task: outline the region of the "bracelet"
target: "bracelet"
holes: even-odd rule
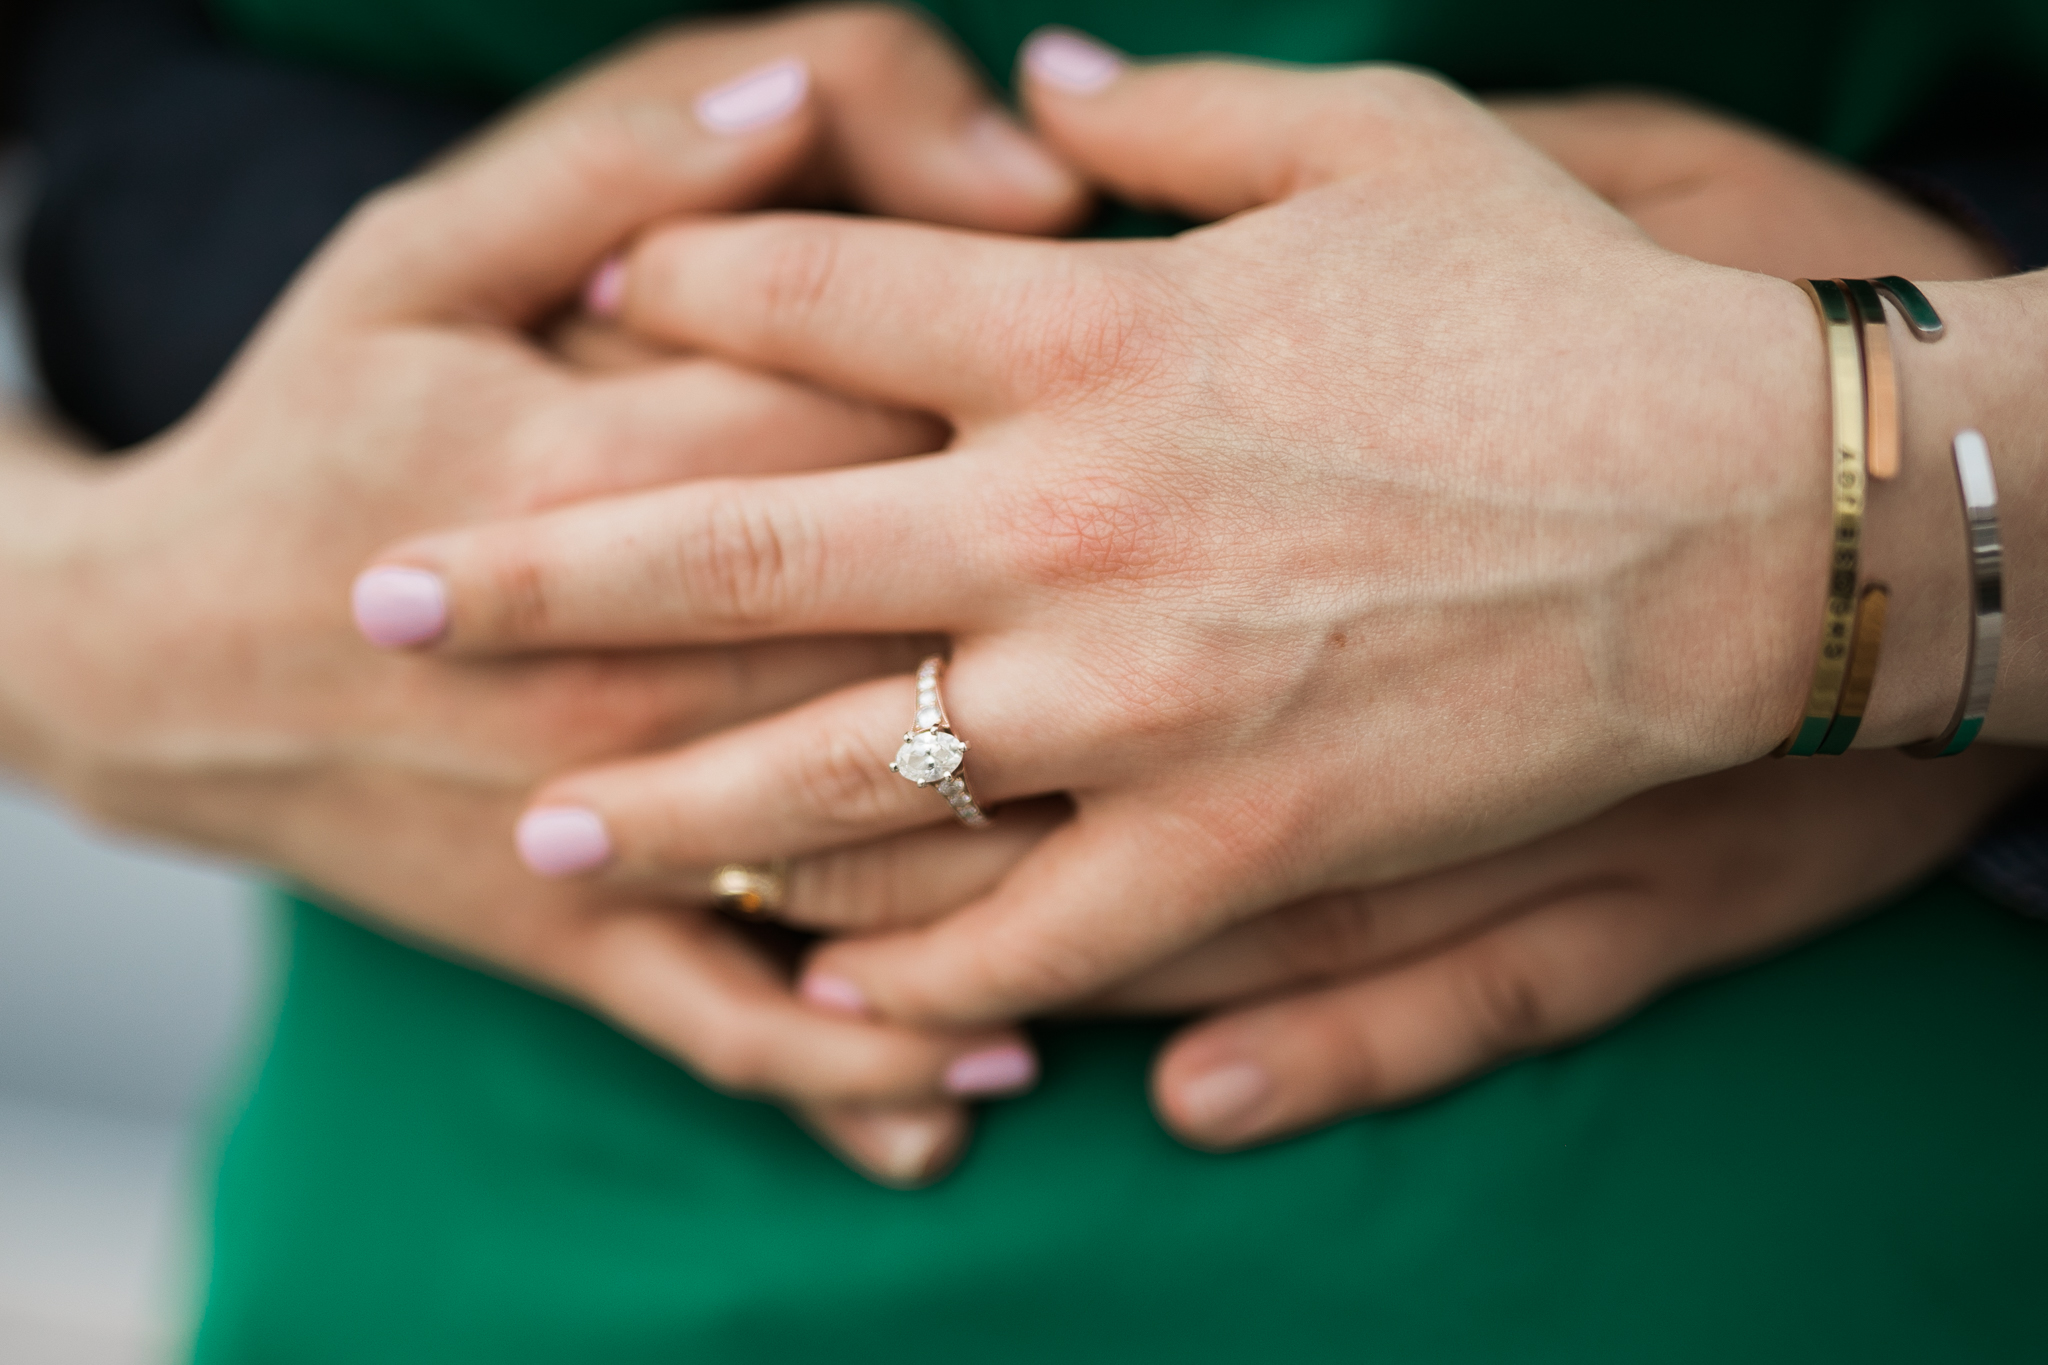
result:
[[[1807,756],[1816,753],[1827,736],[1840,702],[1857,605],[1856,593],[1865,498],[1865,410],[1861,352],[1847,294],[1834,280],[1799,280],[1798,285],[1815,305],[1822,325],[1829,365],[1833,435],[1833,544],[1820,652],[1801,719],[1792,733],[1775,752],[1780,755]]]
[[[1920,289],[1903,277],[1887,276],[1872,280],[1798,281],[1819,313],[1828,355],[1834,446],[1833,549],[1820,655],[1799,724],[1774,753],[1783,756],[1840,755],[1848,750],[1857,734],[1875,683],[1891,590],[1879,582],[1859,587],[1863,519],[1872,480],[1895,479],[1901,464],[1902,425],[1895,363],[1883,300],[1890,297],[1916,339],[1932,342],[1944,336],[1944,323]]]
[[[1936,737],[1904,747],[1907,753],[1920,758],[1950,757],[1961,753],[1973,744],[1985,720],[1995,684],[2002,639],[2002,549],[1997,519],[1997,493],[1987,444],[1979,431],[1965,429],[1954,436],[1952,450],[1965,520],[1971,582],[1971,630],[1965,653],[1965,673],[1962,693],[1947,728]]]
[[[1882,299],[1870,280],[1836,280],[1847,294],[1858,333],[1866,431],[1866,467],[1870,480],[1895,478],[1900,464],[1900,418],[1896,375]],[[1814,753],[1836,757],[1849,749],[1860,727],[1874,682],[1881,651],[1890,588],[1879,583],[1863,590],[1859,597],[1841,698],[1828,728]]]
[[[1835,756],[1846,752],[1858,731],[1874,686],[1889,600],[1889,588],[1881,583],[1865,588],[1859,599],[1839,710],[1816,754]]]

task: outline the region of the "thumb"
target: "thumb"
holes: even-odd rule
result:
[[[1493,126],[1482,143],[1509,136],[1462,94],[1426,72],[1392,66],[1305,67],[1210,59],[1138,65],[1094,40],[1065,29],[1046,29],[1027,42],[1021,56],[1019,85],[1041,138],[1071,164],[1128,200],[1209,221],[1364,172],[1400,175],[1421,161],[1471,153],[1471,126]],[[1433,138],[1436,127],[1463,137]]]

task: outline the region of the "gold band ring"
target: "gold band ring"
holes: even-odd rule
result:
[[[718,908],[743,917],[754,918],[778,913],[786,904],[789,863],[786,859],[767,864],[727,863],[712,870],[709,881],[711,894]]]

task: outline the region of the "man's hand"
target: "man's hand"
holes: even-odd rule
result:
[[[2027,750],[1988,748],[1937,766],[1892,753],[1854,754],[1828,765],[1763,762],[1648,792],[1583,825],[1489,859],[1385,888],[1325,896],[1244,924],[1093,1005],[1118,1012],[1179,1013],[1252,997],[1185,1029],[1165,1046],[1154,1068],[1154,1101],[1166,1125],[1195,1145],[1222,1150],[1268,1141],[1356,1112],[1407,1103],[1528,1053],[1560,1046],[1610,1027],[1677,983],[1738,962],[1769,955],[1874,906],[1951,859],[1989,815],[2044,769],[2043,755]]]
[[[6,470],[24,496],[0,501],[10,581],[0,593],[0,740],[11,760],[100,820],[268,864],[348,899],[393,929],[578,1000],[691,1064],[717,1085],[795,1100],[858,1160],[898,1181],[929,1176],[961,1138],[959,1059],[998,1055],[1008,1067],[967,1069],[967,1086],[1028,1081],[1029,1057],[1007,1029],[944,1034],[824,1018],[793,1000],[782,971],[700,907],[675,908],[660,898],[539,882],[514,859],[509,827],[525,791],[560,766],[668,744],[909,664],[914,645],[888,637],[568,656],[451,668],[365,646],[350,619],[348,584],[367,553],[396,535],[713,474],[797,470],[916,454],[943,438],[933,421],[700,357],[659,360],[609,374],[563,364],[537,344],[605,258],[652,220],[772,202],[842,202],[1014,232],[1058,229],[1084,207],[1084,189],[1001,113],[941,39],[899,11],[859,8],[678,30],[572,83],[421,176],[368,201],[310,266],[217,390],[183,426],[113,468],[19,454]],[[366,623],[399,637],[431,626],[434,602],[389,581],[357,596]]]
[[[1488,106],[1516,131],[1636,222],[1662,246],[1700,260],[1785,278],[1871,277],[1894,272],[1931,280],[1977,279],[2002,273],[2003,266],[1990,246],[1856,169],[1735,119],[1674,99],[1638,93],[1598,92],[1579,96],[1498,100]]]

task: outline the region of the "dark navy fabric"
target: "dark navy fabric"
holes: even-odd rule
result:
[[[409,171],[476,123],[485,111],[449,100],[320,73],[234,49],[215,37],[197,7],[172,0],[87,0],[47,9],[31,33],[22,90],[21,119],[37,153],[40,193],[21,262],[36,351],[48,391],[70,420],[112,449],[134,444],[165,428],[196,403],[304,260],[360,197]]]

